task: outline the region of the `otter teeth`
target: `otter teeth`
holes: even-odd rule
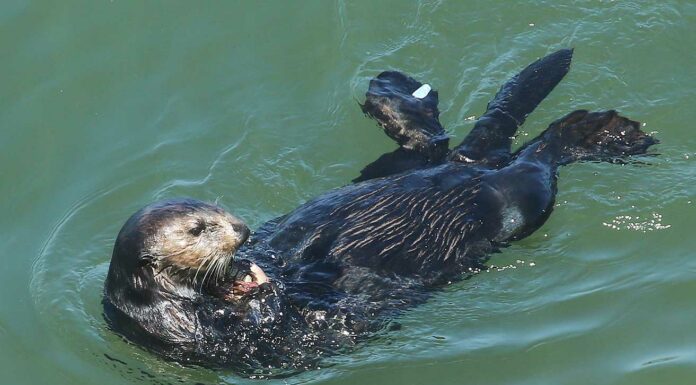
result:
[[[253,279],[251,275],[246,275],[243,280],[243,282],[249,283],[254,281],[253,280]]]

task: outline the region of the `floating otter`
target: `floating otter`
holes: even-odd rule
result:
[[[610,161],[645,152],[657,141],[640,130],[639,124],[612,112],[575,111],[554,122],[536,138],[512,154],[511,139],[528,114],[543,100],[568,71],[573,51],[560,50],[531,64],[502,87],[462,144],[449,151],[447,136],[438,119],[438,94],[427,86],[399,72],[384,72],[371,81],[363,108],[400,147],[367,166],[353,184],[327,192],[286,215],[265,224],[252,235],[243,223],[217,206],[190,199],[171,200],[152,204],[132,215],[117,237],[105,286],[104,309],[109,326],[132,341],[178,362],[232,368],[243,374],[274,374],[314,367],[322,357],[346,350],[388,325],[394,314],[426,300],[442,284],[470,276],[484,267],[490,253],[532,233],[543,224],[553,210],[558,166],[581,160]]]

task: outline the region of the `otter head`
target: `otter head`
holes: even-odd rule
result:
[[[131,301],[147,303],[161,295],[174,295],[182,297],[192,297],[203,288],[222,277],[237,250],[247,239],[250,231],[242,221],[215,205],[191,199],[175,199],[153,203],[133,214],[123,226],[116,240],[106,283],[106,293],[113,300],[123,299]],[[256,275],[250,280],[257,281]]]

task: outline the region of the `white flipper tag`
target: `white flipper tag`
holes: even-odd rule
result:
[[[432,87],[428,84],[423,84],[423,85],[413,92],[412,94],[415,98],[422,99],[426,97],[430,92]]]

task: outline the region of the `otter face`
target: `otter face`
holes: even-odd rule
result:
[[[237,249],[245,242],[249,235],[249,229],[240,220],[216,206],[200,202],[182,207],[181,202],[166,202],[169,203],[149,211],[141,218],[144,224],[153,219],[158,223],[144,250],[143,257],[149,259],[161,274],[166,269],[169,274],[203,284],[207,278],[219,279]]]
[[[147,206],[136,213],[128,220],[117,237],[107,283],[118,284],[110,281],[120,281],[119,285],[127,285],[135,288],[152,289],[154,284],[167,291],[175,291],[180,294],[188,289],[199,289],[209,282],[222,277],[235,252],[248,238],[250,231],[242,221],[215,205],[191,199],[176,199],[158,202]]]

